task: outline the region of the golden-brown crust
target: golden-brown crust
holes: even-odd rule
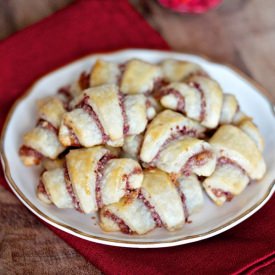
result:
[[[198,136],[206,129],[197,122],[187,118],[180,114],[170,110],[165,110],[157,115],[151,122],[148,126],[145,134],[143,143],[141,148],[141,152],[140,156],[142,161],[150,163],[157,154],[165,142],[170,138],[175,135],[187,135]]]
[[[205,76],[196,75],[191,77],[188,81],[189,85],[197,89],[201,94],[202,100],[201,107],[205,109],[203,114],[201,116],[201,124],[206,127],[211,129],[217,127],[220,117],[222,107],[223,97],[223,93],[221,88],[219,84],[214,80],[210,78]]]
[[[263,158],[259,150],[256,145],[251,138],[238,128],[232,125],[222,125],[217,131],[210,140],[210,144],[211,144],[217,149],[220,156],[228,157],[240,165],[248,174],[252,179],[261,179],[266,171],[266,166]]]
[[[64,103],[56,96],[55,97],[51,97],[40,99],[37,103],[38,114],[39,118],[43,119],[51,123],[54,127],[58,128],[60,125],[62,118],[63,115],[66,111],[64,107]]]
[[[144,179],[142,185],[141,191],[143,195],[151,204],[155,210],[158,214],[164,226],[170,231],[172,231],[183,226],[185,218],[184,215],[181,199],[175,186],[171,180],[168,174],[157,169],[144,170]]]
[[[126,63],[124,72],[122,76],[121,81],[120,88],[123,93],[127,94],[131,94],[144,93],[151,92],[154,86],[154,82],[161,76],[161,72],[160,68],[156,65],[151,64],[138,59],[132,59]]]
[[[110,62],[105,61],[100,59],[98,59],[95,63],[92,69],[90,77],[90,85],[91,87],[98,86],[106,84],[116,84],[120,75],[121,71],[118,64]]]
[[[194,63],[186,61],[182,61],[171,59],[165,59],[161,64],[163,75],[164,80],[168,82],[177,82],[186,80],[186,79],[192,75],[201,74],[206,74],[202,68],[198,65]]]

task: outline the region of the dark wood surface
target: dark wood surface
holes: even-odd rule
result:
[[[206,14],[197,16],[191,15],[180,15],[169,11],[161,7],[154,0],[131,0],[132,4],[138,9],[145,18],[166,40],[172,49],[183,52],[191,52],[206,55],[217,61],[231,63],[256,80],[267,89],[275,103],[275,79],[274,75],[275,69],[275,0],[269,0],[262,1],[256,0],[227,0],[217,9]],[[91,264],[38,221],[11,193],[0,186],[0,274],[101,274],[98,270]],[[0,39],[3,39],[23,28],[34,23],[73,2],[73,0],[0,0]]]

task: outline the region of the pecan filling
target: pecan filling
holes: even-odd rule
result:
[[[43,119],[39,119],[36,126],[41,128],[46,129],[52,132],[57,135],[58,135],[58,129],[49,122]]]
[[[68,192],[72,199],[74,207],[77,211],[82,212],[83,212],[80,206],[80,202],[76,195],[75,194],[73,190],[72,184],[71,181],[66,163],[65,162],[64,169],[64,176],[66,184],[66,188]]]
[[[162,227],[163,224],[161,219],[159,215],[156,211],[154,206],[147,200],[141,192],[140,192],[138,196],[139,199],[143,201],[144,205],[147,207],[150,212],[153,219],[154,220],[157,227]]]
[[[206,115],[206,101],[205,94],[200,84],[195,82],[191,82],[190,85],[190,86],[195,88],[200,94],[201,98],[201,106],[200,117],[200,121],[203,121],[205,119]]]
[[[205,150],[201,152],[194,155],[188,159],[188,160],[185,164],[182,170],[182,173],[186,176],[190,176],[193,168],[194,166],[197,167],[205,165],[213,155],[213,154],[211,151]]]
[[[23,156],[28,157],[32,157],[34,160],[34,162],[36,165],[39,164],[42,159],[43,159],[44,155],[39,152],[36,150],[28,146],[22,145],[19,150],[19,155],[23,157]]]
[[[97,166],[94,172],[96,173],[96,180],[95,187],[96,201],[98,208],[102,208],[103,206],[101,188],[101,178],[102,180],[104,170],[106,165],[109,160],[114,158],[114,156],[108,153],[107,153],[98,161]]]
[[[119,93],[119,104],[121,109],[123,120],[123,133],[125,136],[128,132],[130,127],[129,125],[128,118],[126,113],[125,104],[125,99],[124,95],[120,92]]]
[[[102,140],[105,145],[109,139],[109,137],[105,132],[104,128],[101,122],[100,121],[98,116],[90,105],[88,104],[89,96],[85,95],[82,101],[78,104],[77,103],[76,108],[82,108],[86,113],[90,115],[90,116],[95,122],[102,135]]]
[[[104,210],[103,216],[110,219],[115,222],[118,226],[121,232],[127,234],[133,234],[133,232],[127,224],[120,218],[116,215],[112,213],[108,210],[106,210],[105,212]]]

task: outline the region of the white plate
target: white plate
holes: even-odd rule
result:
[[[28,90],[27,94],[17,101],[10,113],[2,134],[1,155],[7,181],[14,192],[23,203],[36,215],[50,224],[68,233],[90,241],[116,246],[127,247],[149,248],[175,246],[205,239],[223,232],[242,222],[262,207],[270,198],[274,192],[275,166],[275,119],[271,104],[249,80],[227,66],[211,62],[203,58],[193,55],[170,52],[145,50],[126,50],[107,54],[90,55],[52,72],[41,78]],[[193,61],[199,64],[215,79],[220,83],[225,92],[229,92],[235,94],[243,111],[254,118],[264,137],[266,145],[264,155],[267,165],[267,173],[261,182],[250,184],[242,194],[223,206],[217,208],[206,196],[205,206],[201,212],[192,216],[192,223],[185,225],[183,229],[175,232],[168,232],[163,229],[158,229],[143,236],[133,236],[120,233],[103,233],[97,224],[97,219],[91,219],[92,215],[85,215],[73,210],[63,210],[43,204],[38,200],[35,193],[39,172],[39,168],[26,168],[21,162],[18,155],[18,151],[22,138],[23,133],[28,129],[32,128],[35,122],[35,101],[40,98],[54,94],[58,88],[71,82],[82,70],[88,70],[98,57],[111,61],[122,62],[134,57],[153,62],[158,62],[163,59],[170,58]]]

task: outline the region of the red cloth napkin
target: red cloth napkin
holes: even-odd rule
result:
[[[82,0],[61,11],[37,24],[32,26],[0,43],[0,126],[2,126],[8,111],[13,103],[35,79],[53,69],[88,53],[135,47],[168,49],[167,45],[163,40],[130,5],[127,1],[99,0]],[[246,273],[259,271],[269,273],[275,272],[273,263],[275,259],[274,249],[275,245],[274,223],[275,217],[274,197],[267,205],[252,217],[238,226],[216,237],[196,243],[171,248],[155,249],[131,249],[106,246],[89,242],[70,235],[48,225],[47,226],[96,266],[106,274],[173,274],[177,273],[196,274],[205,273],[209,274]],[[1,170],[0,175],[0,183],[5,185],[5,181]]]

